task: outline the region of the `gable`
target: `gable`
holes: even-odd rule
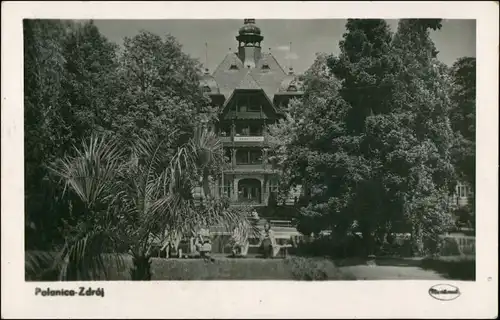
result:
[[[251,70],[248,70],[243,79],[240,83],[235,89],[244,90],[257,90],[261,89],[261,88],[252,75]]]
[[[227,100],[221,113],[221,117],[224,119],[233,119],[237,118],[244,119],[268,119],[272,118],[273,119],[277,117],[277,113],[272,103],[262,89],[248,90],[244,90],[236,89],[228,100]]]
[[[286,76],[285,72],[271,53],[262,53],[254,68],[249,69],[244,67],[242,62],[236,53],[228,53],[219,65],[214,72],[213,76],[219,87],[220,93],[224,95],[228,99],[236,88],[237,90],[249,72],[257,85],[253,84],[248,86],[250,88],[261,88],[272,102],[275,94],[280,87],[281,83]],[[251,82],[249,78],[247,80]]]

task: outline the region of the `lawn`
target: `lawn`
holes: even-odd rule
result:
[[[335,260],[335,264],[342,271],[348,272],[352,274],[359,280],[372,280],[413,279],[433,280],[436,279],[449,279],[467,281],[475,281],[475,256],[449,256],[451,257],[417,258],[379,257],[373,260],[363,259],[349,259]]]
[[[323,258],[289,256],[285,259],[264,259],[253,257],[235,259],[222,256],[217,256],[214,261],[206,261],[199,259],[172,259],[152,258],[152,280],[357,280],[436,280],[440,279],[475,280],[475,257],[411,258],[393,258],[359,259],[353,258],[334,260]],[[105,265],[110,266],[107,277],[101,276],[98,280],[130,280],[130,268],[133,264],[129,255],[123,255],[124,266],[120,268],[110,261]],[[39,281],[50,281],[49,277]]]
[[[332,261],[321,258],[307,258],[293,257],[285,259],[271,259],[249,258],[230,259],[225,257],[216,259],[213,261],[206,261],[198,259],[168,259],[152,258],[152,280],[355,280],[354,276],[337,268]],[[126,257],[126,268],[120,271],[116,270],[110,272],[108,280],[130,280],[128,268],[131,264],[131,260]]]

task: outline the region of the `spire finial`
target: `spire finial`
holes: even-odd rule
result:
[[[294,72],[293,71],[292,62],[291,56],[292,58],[292,43],[290,40],[289,45],[289,58],[288,56],[289,63],[289,67],[290,71]]]
[[[208,69],[208,44],[209,43],[205,42],[205,65]],[[206,70],[208,70],[207,68]]]

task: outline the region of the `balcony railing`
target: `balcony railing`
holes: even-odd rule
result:
[[[236,169],[246,170],[259,169],[263,169],[264,167],[264,163],[262,162],[260,163],[248,164],[244,164],[236,163],[234,167]]]
[[[267,142],[265,136],[261,135],[241,135],[227,136],[219,135],[219,139],[220,139],[222,143],[233,143],[231,142],[240,143],[263,143]]]
[[[261,136],[239,136],[237,135],[233,137],[233,141],[236,142],[264,142],[265,140],[264,136],[260,135]]]
[[[271,172],[275,172],[276,170],[271,164],[267,164],[261,163],[263,164],[237,164],[233,166],[233,165],[229,164],[225,166],[225,171],[244,172],[252,172],[257,171],[262,172],[260,171]]]
[[[228,143],[232,142],[232,140],[231,136],[219,136],[220,141],[223,143]]]

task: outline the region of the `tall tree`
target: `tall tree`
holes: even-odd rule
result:
[[[452,101],[451,124],[454,131],[456,140],[453,151],[453,159],[457,174],[457,179],[468,186],[472,192],[468,192],[468,199],[467,206],[458,208],[455,213],[459,218],[459,222],[470,223],[474,227],[475,215],[475,149],[476,145],[475,140],[476,85],[476,59],[471,57],[461,57],[453,65],[451,69],[452,80],[453,82]]]
[[[365,245],[369,252],[374,251],[373,242],[374,232],[378,230],[385,231],[386,223],[396,219],[395,215],[397,211],[392,200],[391,188],[386,185],[387,171],[385,160],[387,155],[387,144],[383,140],[387,137],[381,134],[381,129],[388,131],[400,130],[394,126],[390,118],[393,107],[392,98],[395,90],[397,65],[391,48],[392,34],[386,21],[382,19],[348,19],[343,40],[339,42],[340,56],[329,60],[329,65],[333,73],[341,82],[340,96],[349,105],[345,119],[346,134],[344,138],[344,146],[348,160],[347,173],[344,177],[346,185],[344,193],[349,196],[343,209],[351,217],[345,221],[357,221],[362,232]]]
[[[410,226],[417,249],[421,253],[424,240],[431,244],[451,222],[446,203],[446,196],[452,184],[453,170],[450,154],[453,137],[449,120],[450,101],[449,97],[450,81],[447,68],[436,59],[437,52],[429,36],[429,29],[441,27],[439,20],[401,20],[397,34],[393,37],[386,22],[378,19],[349,19],[346,25],[347,32],[340,44],[340,55],[318,60],[310,71],[311,78],[302,101],[290,104],[290,118],[275,128],[277,137],[291,131],[284,147],[283,166],[292,178],[301,179],[307,184],[307,199],[303,213],[317,217],[323,227],[331,226],[342,235],[352,226],[359,226],[368,252],[373,252],[373,236]]]
[[[436,242],[438,235],[449,227],[452,222],[446,198],[452,189],[454,173],[451,156],[454,137],[449,118],[451,105],[450,95],[451,81],[447,67],[437,59],[437,51],[430,37],[430,30],[439,30],[442,22],[438,19],[405,19],[400,21],[393,43],[396,56],[399,62],[398,88],[395,92],[394,99],[395,113],[401,121],[399,123],[404,130],[400,131],[408,142],[399,164],[407,173],[400,176],[403,183],[399,193],[405,215],[411,223],[414,247],[417,252],[423,253],[424,242]],[[397,160],[397,154],[393,154]]]
[[[105,128],[110,129],[110,118],[113,114],[109,108],[117,91],[113,91],[116,65],[116,47],[104,38],[92,22],[76,23],[68,21],[36,20],[25,20],[24,28],[25,36],[25,113],[26,203],[27,221],[39,230],[35,233],[42,237],[57,239],[56,234],[60,234],[61,222],[70,218],[66,200],[61,197],[56,183],[51,183],[46,166],[55,159],[61,157],[83,138],[93,131]],[[29,232],[26,243],[31,243],[33,234]],[[37,244],[46,242],[32,239]]]
[[[63,111],[66,122],[71,125],[67,127],[67,146],[71,146],[81,141],[82,138],[88,136],[94,131],[110,130],[114,117],[112,106],[118,94],[116,85],[117,57],[118,46],[110,42],[102,35],[91,20],[80,24],[75,24],[69,33],[64,45],[65,66],[66,78],[63,85],[65,100],[67,104]]]
[[[286,196],[290,188],[298,184],[302,185],[305,194],[300,200],[302,215],[299,222],[301,230],[307,233],[313,232],[318,233],[322,228],[335,227],[346,229],[345,222],[341,219],[348,196],[345,175],[351,162],[344,149],[346,142],[346,127],[344,121],[348,107],[339,95],[340,82],[333,76],[327,64],[329,55],[319,54],[311,67],[304,75],[305,85],[305,94],[301,100],[292,100],[286,111],[287,115],[285,119],[270,127],[271,143],[271,149],[282,172],[281,181],[281,196]]]
[[[457,136],[458,142],[458,149],[454,158],[457,159],[457,166],[460,179],[465,180],[473,189],[475,185],[475,130],[476,92],[476,59],[471,57],[461,57],[453,65],[451,70],[452,74],[453,88],[452,97],[453,109],[451,113],[451,125]]]
[[[115,104],[116,121],[113,125],[115,131],[132,138],[151,133],[157,134],[161,137],[168,137],[169,143],[173,146],[179,146],[187,141],[193,132],[194,124],[199,123],[204,113],[210,113],[209,100],[204,97],[199,87],[198,77],[199,63],[183,52],[181,46],[173,36],[167,35],[163,38],[149,32],[144,31],[132,38],[125,38],[123,54],[120,59],[120,69],[118,81],[121,93]]]
[[[53,189],[47,179],[47,171],[44,166],[54,160],[57,156],[62,155],[63,133],[65,124],[60,112],[65,108],[62,96],[62,84],[64,80],[64,43],[69,24],[58,20],[31,20],[25,19],[23,23],[24,49],[24,128],[25,172],[25,198],[26,246],[41,246],[57,238],[56,225],[60,219],[56,215],[61,211],[57,208],[58,202]]]

